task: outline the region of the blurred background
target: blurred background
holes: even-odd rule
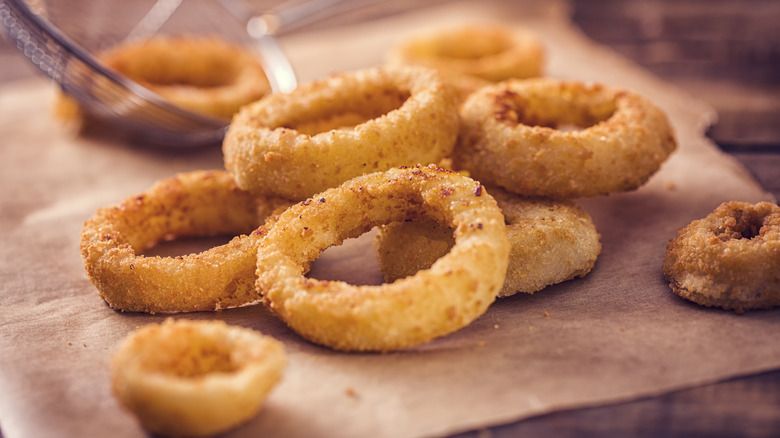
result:
[[[588,0],[572,2],[572,19],[593,40],[612,47],[625,56],[636,61],[657,75],[674,83],[718,109],[721,119],[711,132],[712,137],[724,145],[735,146],[744,144],[777,146],[780,139],[780,51],[780,2],[773,0],[752,0],[734,1],[712,0],[655,0],[633,1],[609,0]]]
[[[737,158],[748,168],[765,188],[780,198],[780,23],[780,2],[775,0],[584,0],[571,2],[572,21],[593,40],[610,47],[693,96],[710,104],[718,113],[718,121],[707,133],[717,145]]]
[[[762,185],[777,196],[780,192],[780,27],[780,0],[570,0],[569,7],[572,22],[594,41],[610,47],[658,76],[711,105],[719,114],[718,122],[707,132],[716,144],[739,159],[754,175]],[[348,11],[318,22],[313,26],[336,26],[342,23],[400,11],[412,7],[421,7],[419,2],[407,0],[385,1],[363,0],[373,4],[370,8]],[[30,77],[37,73],[4,36],[0,41],[0,84]],[[125,33],[133,23],[139,21],[151,1],[123,2],[123,13],[127,18],[127,29],[116,29]],[[73,0],[66,2],[49,2],[47,7],[75,10],[100,5],[105,8],[116,8],[116,3]],[[272,0],[253,0],[260,9],[278,3]],[[443,0],[434,0],[424,5],[447,3]],[[86,34],[90,23],[85,21],[82,33]]]

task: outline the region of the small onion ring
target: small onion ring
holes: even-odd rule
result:
[[[663,272],[673,292],[681,297],[704,306],[717,307],[734,310],[741,313],[749,309],[772,308],[780,305],[780,206],[767,202],[751,203],[732,201],[723,203],[704,218],[692,222],[679,230],[674,238],[668,243],[663,266]]]
[[[271,92],[270,83],[261,65],[251,52],[224,39],[214,36],[181,35],[175,36],[158,35],[150,38],[117,46],[98,55],[100,59],[108,67],[128,77],[161,97],[167,102],[184,109],[229,121],[241,106],[257,100]],[[61,92],[56,92],[52,112],[57,119],[72,125],[77,132],[81,132],[98,123],[96,119],[84,111],[75,99]],[[92,74],[86,70],[79,73],[86,75]],[[100,82],[96,81],[92,86],[99,87]]]
[[[525,80],[510,80],[483,88],[472,94],[461,108],[462,127],[459,142],[453,153],[453,165],[487,185],[497,185],[524,196],[562,199],[592,196],[636,189],[646,182],[676,148],[675,136],[665,114],[648,100],[632,92],[602,85],[550,79],[529,79]],[[571,132],[556,128],[571,125],[583,128]]]
[[[544,48],[539,38],[529,30],[496,23],[470,23],[450,26],[434,30],[427,30],[407,37],[391,48],[387,56],[389,64],[420,65],[450,72],[455,72],[496,82],[512,78],[528,78],[540,76],[543,72],[544,56]]]
[[[266,231],[266,226],[257,227],[278,208],[290,205],[286,200],[254,196],[238,188],[229,174],[223,171],[193,171],[159,181],[145,193],[129,197],[117,205],[100,209],[83,226],[80,245],[86,273],[105,301],[116,310],[154,313],[159,312],[184,312],[214,310],[238,306],[258,301],[254,272],[256,247]],[[149,257],[135,254],[161,241],[185,236],[234,235],[240,233],[251,233],[234,237],[229,243],[199,253],[176,257]]]
[[[326,79],[303,84],[288,94],[273,94],[243,108],[232,121],[223,143],[225,167],[234,175],[239,186],[251,192],[276,195],[291,199],[302,200],[328,188],[332,188],[353,177],[398,166],[435,163],[451,153],[456,139],[459,122],[455,93],[436,71],[419,67],[393,67],[387,66],[337,74]]]
[[[342,351],[386,351],[414,346],[460,329],[484,313],[495,297],[503,282],[508,262],[509,248],[503,218],[494,200],[479,183],[459,174],[431,166],[399,168],[358,177],[292,207],[281,215],[258,249],[258,288],[263,296],[263,302],[295,331],[310,341]],[[303,277],[303,268],[329,246],[341,244],[347,238],[359,236],[378,225],[422,216],[433,218],[453,227],[455,243],[451,251],[440,259],[429,269],[393,283],[374,286],[357,286],[338,281],[325,281]]]
[[[270,84],[260,62],[250,51],[216,36],[197,36],[193,35],[171,36],[162,35],[116,47],[99,56],[107,65],[148,88],[175,105],[198,112],[229,119],[244,105],[254,101],[270,93]]]
[[[122,342],[112,357],[111,364],[113,393],[123,406],[134,414],[145,429],[164,436],[210,436],[233,428],[247,421],[260,411],[270,392],[282,377],[287,362],[283,343],[251,329],[228,325],[222,321],[193,321],[168,319],[161,324],[148,324],[130,333]]]
[[[600,236],[589,214],[570,201],[554,201],[542,199],[525,199],[495,187],[488,190],[496,200],[506,220],[509,241],[511,246],[509,264],[504,284],[497,296],[504,297],[520,293],[533,293],[551,285],[587,275],[592,270],[601,251]],[[453,243],[452,230],[429,220],[414,222],[399,222],[380,227],[376,242],[380,268],[388,282],[412,275],[421,269],[425,269],[449,250]]]

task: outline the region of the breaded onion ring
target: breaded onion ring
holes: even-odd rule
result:
[[[632,92],[601,85],[550,79],[508,80],[483,88],[471,95],[461,108],[462,126],[460,138],[453,154],[453,166],[470,172],[471,176],[487,185],[497,185],[524,196],[562,199],[592,196],[636,189],[646,182],[676,148],[675,136],[665,114],[648,100]],[[582,129],[562,130],[572,125]]]
[[[245,422],[257,414],[271,391],[282,377],[286,362],[286,354],[282,343],[250,329],[228,325],[221,321],[193,321],[168,319],[161,324],[150,324],[137,329],[126,337],[113,355],[111,363],[113,393],[123,406],[136,415],[143,427],[153,433],[165,436],[208,436],[229,430]]]
[[[249,51],[216,36],[157,36],[147,40],[118,47],[100,56],[107,65],[150,89],[176,105],[195,111],[229,119],[244,105],[259,99],[270,92],[270,84],[257,58]]]
[[[358,177],[296,205],[283,212],[258,249],[258,288],[263,296],[263,302],[302,337],[337,350],[386,351],[414,346],[460,329],[484,313],[494,300],[506,273],[509,249],[503,218],[494,200],[479,183],[461,175],[432,166],[399,168]],[[454,228],[454,247],[428,269],[394,283],[375,286],[357,286],[338,281],[325,281],[303,277],[303,267],[328,247],[341,244],[345,239],[358,236],[379,225],[423,216],[432,218]]]
[[[160,35],[151,38],[120,45],[100,54],[99,58],[110,68],[126,76],[164,98],[168,102],[188,110],[229,120],[244,105],[259,99],[271,91],[268,79],[258,59],[248,50],[216,36],[200,36],[192,35],[170,36]],[[74,117],[73,104],[69,97],[61,96],[55,103],[55,114],[65,119]]]
[[[259,300],[254,284],[256,248],[267,227],[256,228],[278,207],[286,205],[284,200],[257,197],[238,188],[230,175],[223,171],[196,171],[182,174],[158,182],[145,193],[130,197],[117,205],[100,209],[85,224],[81,234],[80,246],[86,272],[104,300],[115,310],[146,312],[182,312],[212,310],[239,306]],[[136,254],[161,241],[186,236],[236,235],[242,233],[251,233],[235,237],[228,243],[200,253],[176,257],[147,257]]]
[[[447,27],[433,30],[427,30],[407,37],[391,48],[387,56],[389,64],[420,65],[434,68],[447,72],[455,72],[496,82],[511,78],[528,78],[540,76],[543,72],[544,56],[544,48],[539,38],[530,31],[517,27],[512,27],[498,23],[475,23],[469,24],[451,25]]]
[[[303,84],[288,94],[272,94],[244,108],[236,116],[230,126],[223,144],[225,167],[234,175],[239,186],[252,192],[273,194],[292,199],[301,200],[356,176],[397,166],[435,163],[448,155],[454,146],[459,123],[454,92],[435,71],[419,67],[379,67],[334,75],[326,79]]]
[[[673,292],[681,297],[701,305],[735,310],[740,313],[749,309],[771,308],[780,305],[780,206],[767,202],[751,203],[732,201],[723,203],[703,219],[697,220],[680,229],[667,246],[663,267],[664,274]]]
[[[551,285],[587,275],[592,269],[601,251],[600,236],[589,214],[570,201],[553,201],[541,199],[525,199],[496,188],[489,188],[489,192],[494,196],[506,220],[509,241],[511,245],[509,264],[504,284],[497,296],[503,297],[521,293],[533,293]],[[452,229],[428,220],[394,223],[381,227],[376,241],[380,268],[388,282],[413,275],[421,269],[426,269],[450,249],[453,243]]]

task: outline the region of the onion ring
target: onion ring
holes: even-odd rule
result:
[[[330,189],[285,211],[260,245],[258,251],[258,288],[263,296],[263,302],[297,333],[310,341],[342,351],[386,351],[414,346],[460,329],[484,313],[495,297],[503,282],[508,262],[509,248],[503,218],[494,200],[479,183],[459,174],[431,166],[398,168],[354,178],[337,188]],[[338,281],[324,281],[303,277],[303,267],[329,246],[341,244],[345,239],[359,236],[377,225],[424,216],[433,218],[453,227],[455,243],[451,251],[440,259],[429,269],[393,283],[374,286],[357,286]]]
[[[676,148],[675,136],[665,114],[648,100],[632,92],[602,85],[550,79],[530,79],[526,80],[510,80],[483,88],[471,95],[461,108],[462,125],[461,136],[453,154],[453,166],[469,171],[472,177],[487,185],[497,185],[524,196],[562,199],[592,196],[636,189],[646,182]],[[572,124],[583,129],[568,131],[559,129]]]
[[[120,45],[100,54],[99,58],[110,68],[126,76],[175,105],[188,110],[229,120],[244,105],[259,99],[271,92],[270,83],[258,59],[249,51],[219,37],[187,35],[173,36],[160,35],[151,38]],[[54,114],[66,121],[82,113],[74,110],[74,100],[60,94],[54,105]]]
[[[497,296],[504,297],[520,293],[533,293],[551,285],[587,275],[592,270],[601,251],[600,236],[590,216],[571,201],[554,201],[542,199],[525,199],[497,188],[489,188],[489,192],[496,200],[506,220],[509,241],[511,245],[509,264],[504,284]],[[421,269],[426,269],[450,249],[453,243],[452,230],[429,220],[412,222],[397,222],[380,227],[376,242],[379,264],[385,278],[389,282],[412,275]]]
[[[258,59],[250,52],[218,37],[189,35],[185,36],[158,36],[136,43],[120,46],[102,55],[101,59],[110,67],[138,82],[176,105],[195,111],[229,119],[244,105],[254,101],[270,93],[270,84]]]
[[[288,94],[272,94],[242,109],[232,121],[223,144],[225,167],[234,175],[239,186],[251,192],[276,195],[291,199],[302,200],[328,188],[332,188],[353,177],[398,166],[435,163],[448,155],[454,146],[459,124],[456,95],[436,71],[419,67],[391,67],[387,66],[338,74],[323,80],[303,84]]]
[[[473,23],[453,25],[441,29],[429,30],[408,36],[393,47],[387,55],[388,63],[404,65],[420,65],[450,72],[455,72],[496,82],[511,78],[528,78],[540,76],[543,70],[544,58],[544,48],[538,37],[528,30],[495,23]]]
[[[86,273],[105,301],[116,310],[154,313],[159,312],[185,312],[224,309],[258,301],[254,272],[256,247],[268,228],[257,226],[277,208],[288,205],[285,200],[257,197],[239,189],[230,175],[223,171],[196,171],[181,174],[158,182],[145,193],[130,197],[117,205],[100,209],[83,226],[80,245]],[[161,241],[183,236],[234,235],[240,233],[251,233],[234,237],[229,243],[199,253],[176,257],[147,257],[135,254]]]
[[[663,266],[663,272],[673,292],[681,297],[704,306],[735,310],[740,313],[750,309],[772,308],[780,305],[780,206],[767,202],[751,203],[732,201],[723,203],[704,218],[692,222],[679,230],[674,238],[668,243]]]
[[[193,321],[168,319],[161,324],[148,324],[136,330],[126,337],[112,357],[111,364],[113,393],[123,406],[136,415],[143,427],[156,434],[167,436],[208,436],[229,430],[247,421],[258,413],[271,391],[281,379],[286,363],[286,354],[282,343],[253,330],[226,324],[222,321]]]

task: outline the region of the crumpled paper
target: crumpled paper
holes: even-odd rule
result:
[[[553,286],[533,295],[520,295],[498,300],[485,315],[461,331],[410,350],[383,354],[344,354],[303,341],[261,305],[209,313],[178,315],[188,319],[218,319],[261,331],[284,341],[290,358],[285,375],[259,415],[227,436],[438,436],[500,424],[558,410],[625,401],[780,367],[780,343],[773,341],[780,321],[780,311],[755,311],[742,314],[700,307],[672,295],[660,271],[666,243],[679,227],[705,215],[723,200],[761,201],[771,199],[734,160],[718,151],[701,133],[714,118],[713,111],[613,53],[586,40],[568,21],[564,2],[544,2],[544,6],[521,3],[464,2],[440,5],[353,26],[289,35],[282,42],[303,81],[333,72],[379,64],[388,46],[408,32],[450,22],[489,19],[524,25],[542,36],[548,51],[547,72],[551,76],[623,86],[644,94],[666,110],[677,132],[680,148],[649,183],[637,191],[578,201],[593,217],[602,237],[603,251],[593,272],[588,277]],[[115,312],[102,301],[84,273],[77,243],[83,222],[98,209],[148,188],[155,181],[182,171],[223,167],[219,148],[178,155],[134,146],[109,134],[75,137],[49,116],[52,86],[41,80],[7,86],[0,95],[0,130],[2,137],[0,268],[0,424],[5,438],[61,436],[143,437],[144,431],[110,394],[109,356],[120,340],[135,327],[167,317]],[[327,252],[315,265],[317,275],[371,283],[379,279],[369,235]]]

